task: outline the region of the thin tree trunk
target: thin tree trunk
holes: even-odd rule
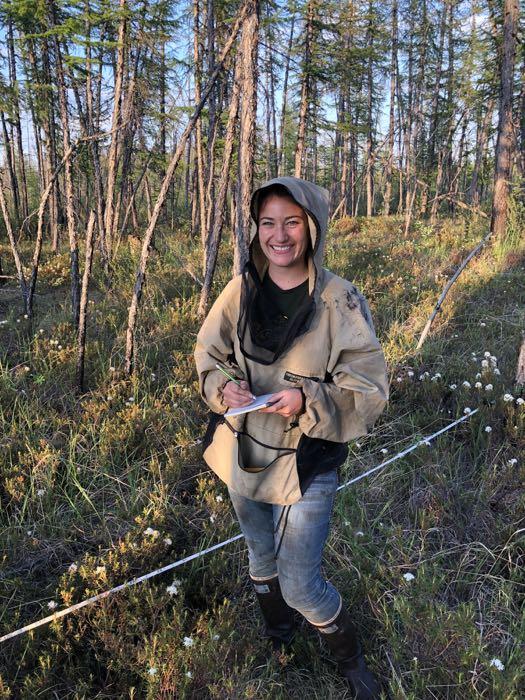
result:
[[[4,112],[2,111],[0,114],[2,126],[6,163],[9,175],[9,179],[12,198],[12,203],[15,221],[17,226],[20,219],[20,212],[18,186],[16,172],[13,161],[10,139],[6,123]]]
[[[17,80],[16,61],[14,46],[14,39],[13,34],[12,23],[9,19],[7,27],[7,39],[9,66],[9,73],[10,83],[14,91],[12,105],[13,103],[14,111],[13,119],[16,137],[16,141],[18,156],[18,167],[20,174],[20,195],[23,219],[26,220],[29,215],[29,211],[25,160],[22,141],[22,133],[20,116],[19,91]]]
[[[77,388],[81,394],[84,390],[84,376],[85,354],[86,329],[87,313],[88,289],[93,256],[95,219],[96,219],[95,211],[91,210],[89,217],[87,228],[85,244],[85,266],[82,281],[79,314],[78,338],[77,342],[78,346],[76,373]]]
[[[71,161],[67,158],[64,165],[66,204],[66,213],[69,241],[71,265],[71,293],[72,317],[74,325],[78,328],[79,317],[80,289],[78,245],[75,221],[73,183]],[[67,94],[60,45],[57,35],[53,37],[55,53],[56,65],[56,75],[58,83],[59,103],[62,127],[63,145],[64,154],[71,151]],[[50,0],[49,4],[52,27],[56,25],[54,0]]]
[[[17,271],[18,278],[23,300],[25,313],[31,318],[31,309],[29,301],[29,291],[19,253],[11,225],[7,205],[4,194],[3,184],[0,179],[0,208],[2,212],[7,234],[10,244],[13,257]]]
[[[308,0],[306,26],[305,50],[301,89],[301,95],[299,113],[298,133],[295,151],[294,175],[299,178],[303,175],[305,156],[305,147],[307,123],[308,107],[311,97],[311,62],[313,38],[313,24],[315,13],[314,0]]]
[[[278,157],[278,173],[280,177],[284,171],[284,165],[285,153],[284,149],[285,141],[285,126],[288,91],[288,85],[291,49],[293,45],[294,39],[295,9],[295,4],[292,10],[292,15],[290,31],[290,36],[286,56],[284,71],[281,114],[279,134]]]
[[[237,218],[235,230],[234,262],[233,275],[239,274],[243,269],[248,257],[248,245],[251,222],[250,207],[250,200],[253,187],[253,180],[255,153],[255,139],[257,96],[257,64],[258,42],[259,12],[259,0],[248,0],[248,15],[243,27],[239,50],[241,64],[242,80],[240,111],[239,146],[239,164],[237,210]]]
[[[115,212],[114,207],[114,199],[118,164],[119,138],[118,126],[121,120],[121,104],[125,62],[127,23],[127,0],[119,0],[119,10],[121,15],[118,34],[118,41],[117,58],[115,74],[113,110],[112,119],[112,135],[107,158],[108,168],[106,188],[106,200],[104,216],[104,234],[107,253],[107,257],[111,260],[113,243],[112,236]]]
[[[216,212],[212,229],[206,243],[206,264],[204,280],[199,303],[198,314],[200,318],[204,318],[208,308],[210,295],[224,221],[227,191],[228,187],[231,158],[233,151],[235,131],[236,131],[241,80],[240,61],[238,60],[236,66],[227,125],[220,177],[218,186],[216,202]]]
[[[516,52],[516,41],[519,13],[518,0],[504,0],[503,52],[501,64],[500,87],[500,98],[498,130],[495,158],[495,167],[494,188],[491,223],[491,232],[498,237],[503,236],[505,232],[512,166],[515,148],[512,107],[515,56]]]
[[[480,201],[479,184],[479,177],[487,143],[490,124],[492,123],[492,114],[494,110],[494,99],[488,101],[487,107],[483,116],[483,121],[480,127],[479,123],[476,138],[476,154],[472,171],[472,177],[468,192],[468,201],[475,206],[478,206]]]
[[[205,269],[206,214],[204,162],[204,158],[202,132],[202,118],[200,115],[196,123],[195,132],[196,166],[198,204],[200,231],[200,236],[202,247],[202,269]],[[194,34],[193,56],[194,60],[194,80],[195,84],[194,93],[194,102],[197,106],[201,99],[202,54],[200,36],[200,9],[199,4],[200,0],[193,0]]]
[[[395,90],[397,78],[398,23],[398,11],[397,0],[393,0],[392,11],[392,19],[391,42],[392,46],[391,53],[390,80],[389,130],[388,135],[388,153],[385,174],[385,189],[383,205],[383,212],[384,216],[390,215],[390,202],[392,194],[392,180],[394,149],[395,121]]]

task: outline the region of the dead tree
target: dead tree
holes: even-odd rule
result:
[[[206,263],[204,280],[199,303],[198,314],[200,318],[204,318],[208,309],[209,299],[218,253],[224,219],[229,173],[238,113],[240,88],[239,62],[237,62],[235,72],[229,111],[221,170],[216,199],[216,211],[212,229],[206,242],[205,251],[205,257]]]
[[[85,265],[82,282],[81,291],[79,315],[78,338],[78,349],[76,373],[77,387],[79,392],[82,393],[84,389],[84,374],[85,352],[88,288],[92,264],[94,243],[95,211],[91,210],[88,222],[85,245]]]
[[[134,366],[135,338],[135,330],[139,305],[142,293],[151,242],[160,213],[165,202],[170,184],[177,166],[186,146],[187,141],[195,125],[197,120],[230,51],[236,39],[241,25],[245,20],[249,4],[245,4],[238,16],[233,27],[232,32],[222,51],[214,71],[202,94],[201,100],[196,107],[190,120],[179,140],[176,150],[167,169],[166,173],[143,239],[141,255],[137,272],[135,285],[129,311],[126,335],[125,368],[128,374],[132,374]]]
[[[0,179],[0,208],[2,212],[16,268],[24,304],[25,313],[30,317],[29,296],[29,292],[22,265],[19,253],[12,229],[7,206],[4,194],[3,185]]]

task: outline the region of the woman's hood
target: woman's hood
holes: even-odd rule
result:
[[[309,227],[309,232],[313,254],[309,260],[309,293],[313,292],[320,277],[319,273],[322,269],[328,221],[329,203],[329,194],[327,190],[311,182],[292,176],[282,176],[267,181],[252,193],[250,208],[253,221],[250,236],[250,258],[257,269],[261,278],[267,266],[267,260],[260,246],[257,228],[257,223],[259,211],[259,199],[262,192],[267,188],[276,184],[284,186],[296,203],[307,212]],[[315,290],[314,298],[318,296],[318,290]]]

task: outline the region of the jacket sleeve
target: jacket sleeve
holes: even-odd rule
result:
[[[299,428],[308,436],[338,442],[345,442],[366,434],[385,407],[388,397],[388,380],[383,352],[375,334],[368,305],[362,295],[356,291],[345,290],[342,296],[333,300],[331,311],[331,351],[327,370],[334,382],[319,382],[309,379],[305,380],[302,388],[305,395],[305,411],[299,418]]]
[[[194,356],[198,374],[200,395],[213,412],[222,414],[228,409],[221,401],[221,391],[228,380],[215,366],[217,361],[229,369],[231,375],[240,378],[245,378],[236,363],[230,361],[229,357],[233,354],[233,338],[236,331],[236,323],[239,295],[239,278],[234,278],[226,286],[214,303],[198,333]]]

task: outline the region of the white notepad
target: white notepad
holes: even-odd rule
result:
[[[271,402],[269,400],[273,394],[265,394],[257,397],[255,399],[252,403],[242,407],[234,408],[229,409],[224,415],[227,416],[233,416],[238,415],[257,410],[269,406]]]

